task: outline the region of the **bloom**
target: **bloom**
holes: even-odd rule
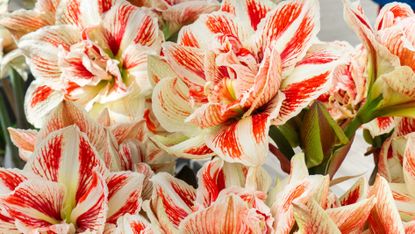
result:
[[[148,11],[134,6],[123,0],[118,0],[113,3],[104,1],[68,1],[60,3],[56,17],[58,21],[57,25],[42,28],[21,38],[19,42],[19,48],[24,52],[32,72],[36,78],[27,91],[25,103],[27,119],[37,127],[43,126],[42,116],[46,115],[63,100],[72,100],[82,106],[93,116],[98,117],[100,112],[106,108],[110,111],[111,118],[119,122],[133,121],[143,117],[146,96],[151,92],[151,86],[147,78],[146,67],[146,59],[148,54],[158,54],[163,37],[158,27],[157,19]]]
[[[262,164],[267,153],[268,143],[268,130],[271,123],[281,124],[297,114],[319,96],[328,89],[332,71],[341,57],[343,48],[329,43],[314,43],[319,29],[319,16],[317,1],[286,1],[277,5],[263,1],[223,1],[220,11],[201,16],[196,22],[181,29],[177,43],[164,43],[163,48],[163,56],[154,66],[165,70],[153,73],[156,84],[152,97],[154,114],[163,128],[172,133],[182,134],[184,140],[173,143],[154,138],[155,142],[172,154],[183,157],[200,158],[210,156],[213,152],[228,162],[237,162],[252,166]]]
[[[90,143],[88,137],[75,126],[71,126],[52,132],[37,145],[33,156],[28,162],[22,171],[17,170],[1,169],[2,187],[2,196],[0,200],[2,211],[6,216],[2,217],[2,221],[8,223],[11,230],[17,229],[22,232],[45,231],[60,233],[65,233],[89,231],[94,232],[103,232],[106,223],[114,223],[125,214],[138,214],[141,207],[141,197],[144,175],[136,172],[109,172],[95,149]]]

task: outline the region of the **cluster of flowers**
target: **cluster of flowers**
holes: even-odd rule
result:
[[[366,231],[385,233],[415,233],[415,119],[415,72],[415,13],[406,4],[391,4],[382,9],[374,27],[369,24],[360,6],[345,0],[345,19],[362,39],[363,43],[355,48],[346,42],[322,42],[316,37],[320,27],[318,0],[287,0],[282,2],[267,0],[224,0],[220,3],[208,0],[130,0],[38,0],[33,10],[20,10],[3,14],[0,24],[9,34],[10,59],[2,59],[1,71],[9,67],[25,68],[15,61],[24,59],[35,79],[28,89],[24,103],[27,118],[38,130],[9,128],[11,138],[26,163],[23,169],[0,169],[0,233],[293,233],[359,233]],[[289,177],[275,181],[263,167],[271,146],[276,146],[268,137],[271,126],[282,126],[317,101],[323,104],[338,125],[346,126],[345,135],[350,138],[363,123],[373,139],[392,132],[379,148],[378,174],[371,186],[363,177],[340,197],[330,188],[343,180],[332,180],[330,175],[310,175],[306,158],[302,153],[294,155],[290,160]],[[173,176],[177,157],[206,161],[197,174],[197,188]]]

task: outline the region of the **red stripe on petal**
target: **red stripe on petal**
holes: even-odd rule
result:
[[[141,27],[140,27],[136,37],[134,38],[134,42],[145,46],[151,46],[153,43],[155,38],[155,34],[156,34],[158,29],[157,26],[156,22],[154,20],[151,16],[145,16],[141,23]]]
[[[265,131],[268,129],[268,121],[269,115],[267,114],[257,114],[252,116],[252,125],[253,129],[252,130],[254,134],[255,139],[257,143],[263,142],[266,137],[268,136],[268,132]]]
[[[259,23],[266,15],[270,9],[264,5],[261,5],[261,1],[255,0],[246,0],[248,13],[249,16],[251,21],[251,26],[256,30]]]
[[[0,168],[0,177],[1,185],[6,187],[11,191],[12,191],[21,183],[27,179],[27,177],[25,176],[19,171],[15,169],[9,170],[11,169],[8,169]],[[1,187],[0,190],[3,190]]]
[[[31,168],[34,173],[40,175],[40,176],[52,181],[58,181],[58,172],[62,155],[62,145],[63,135],[57,135],[49,140],[44,146],[37,151],[38,154],[34,156],[33,163],[35,165],[31,165]]]
[[[217,34],[219,33],[224,35],[231,36],[238,38],[238,29],[235,23],[232,18],[231,18],[226,15],[205,15],[206,19],[205,23],[207,27],[212,33]]]
[[[186,150],[185,152],[184,150],[184,153],[196,155],[202,155],[211,154],[213,152],[208,146],[204,145],[201,145],[203,146],[191,148]]]
[[[44,85],[37,87],[37,88],[34,92],[33,91],[31,103],[31,107],[35,107],[38,104],[44,101],[51,95],[53,91],[49,86]]]
[[[228,126],[216,136],[213,140],[213,144],[216,145],[221,148],[223,152],[233,158],[239,158],[242,154],[237,138],[236,134],[237,126],[237,122],[236,122]]]
[[[115,14],[113,13],[111,16],[110,24],[107,29],[105,35],[108,44],[113,54],[116,55],[118,52],[120,48],[122,39],[123,39],[129,17],[133,13],[136,8],[136,7],[130,4],[123,4],[118,7],[114,8]]]
[[[193,34],[191,30],[187,30],[185,27],[184,29],[182,29],[181,33],[179,36],[178,42],[182,45],[191,47],[200,48],[200,45],[194,34]]]

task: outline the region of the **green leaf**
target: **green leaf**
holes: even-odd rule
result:
[[[299,146],[300,142],[300,138],[298,132],[298,127],[295,119],[293,118],[285,123],[285,124],[278,127],[278,128],[284,136],[285,136],[292,148]]]
[[[303,121],[303,125],[300,131],[300,136],[302,144],[302,147],[306,157],[306,161],[308,168],[313,167],[319,165],[323,162],[324,158],[323,146],[321,141],[319,119],[319,111],[317,105],[313,105],[310,110],[305,113]]]
[[[325,117],[325,119],[331,127],[335,134],[339,140],[341,144],[347,144],[349,141],[348,137],[345,134],[343,130],[331,116],[330,114],[324,106],[320,103],[318,103],[319,109],[324,117]]]
[[[292,155],[293,157],[295,153],[286,137],[284,135],[276,126],[272,125],[270,128],[269,133],[269,135],[272,139],[277,145],[280,152],[285,155],[288,159],[291,159]]]

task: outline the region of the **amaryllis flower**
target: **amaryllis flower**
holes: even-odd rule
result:
[[[150,8],[154,12],[159,16],[160,20],[160,25],[166,38],[170,37],[177,33],[182,26],[187,25],[194,22],[201,14],[208,13],[219,9],[219,5],[218,1],[214,0],[176,0],[172,1],[168,0],[130,0],[131,3],[137,6],[142,6]]]
[[[319,100],[324,103],[333,118],[338,121],[354,118],[357,112],[363,104],[366,98],[367,92],[366,80],[367,80],[366,74],[367,62],[367,52],[361,44],[355,48],[352,48],[351,45],[346,42],[338,42],[348,48],[348,53],[345,57],[345,61],[336,68],[334,72],[330,91],[319,97]]]
[[[56,16],[62,24],[42,28],[35,32],[29,34],[20,39],[19,46],[26,56],[32,72],[36,79],[28,89],[25,102],[27,119],[37,127],[44,125],[44,117],[63,100],[72,100],[84,107],[91,115],[97,117],[101,111],[107,108],[112,118],[119,122],[132,121],[143,118],[144,112],[145,100],[151,91],[151,86],[147,78],[147,54],[158,54],[163,36],[158,27],[157,19],[147,10],[134,6],[123,0],[118,0],[111,6],[112,2],[82,0],[78,1],[66,1],[60,4]]]
[[[91,144],[86,134],[80,132],[76,126],[70,126],[50,133],[37,145],[33,156],[24,167],[23,171],[2,169],[2,195],[0,199],[1,208],[8,219],[2,218],[3,222],[7,221],[18,230],[25,233],[37,232],[68,233],[89,231],[99,233],[103,232],[106,224],[115,224],[119,218],[126,214],[138,214],[141,208],[141,194],[144,175],[134,172],[122,172],[110,173],[106,168],[98,153]]]
[[[121,124],[113,124],[106,110],[100,117],[98,122],[94,120],[82,109],[70,102],[64,101],[52,111],[44,127],[40,131],[9,128],[9,133],[14,144],[18,147],[20,157],[26,161],[32,157],[36,145],[52,132],[75,124],[81,131],[87,135],[91,143],[98,152],[100,157],[105,163],[106,167],[114,171],[120,171],[124,170],[137,171],[148,175],[152,175],[152,170],[147,168],[146,164],[148,164],[156,171],[171,171],[174,166],[173,158],[157,147],[147,138],[149,133],[146,122],[143,120],[131,123]]]
[[[153,93],[153,110],[162,127],[171,133],[182,134],[182,140],[173,142],[163,139],[155,139],[160,145],[164,145],[167,151],[178,156],[197,158],[211,156],[212,152],[229,162],[239,162],[250,166],[262,164],[268,151],[268,130],[271,123],[275,118],[274,124],[282,124],[298,113],[329,88],[331,73],[342,54],[342,48],[334,44],[320,43],[314,44],[319,27],[319,6],[317,1],[284,1],[277,5],[267,1],[222,1],[222,10],[201,16],[194,24],[183,27],[179,34],[178,43],[165,43],[163,49],[164,57],[152,66],[151,70],[164,69],[155,73],[158,82]]]
[[[162,232],[169,233],[175,233],[179,231],[184,231],[190,233],[200,233],[205,231],[213,233],[218,233],[233,229],[233,233],[241,233],[248,230],[255,233],[268,233],[272,231],[272,219],[269,208],[265,205],[264,201],[266,197],[264,192],[255,189],[255,187],[262,189],[268,190],[270,179],[266,177],[263,171],[248,172],[250,179],[247,178],[246,169],[240,165],[232,165],[222,161],[223,160],[217,158],[205,164],[198,174],[199,187],[195,189],[184,182],[177,179],[166,173],[159,173],[151,178],[154,185],[152,199],[144,204],[144,208],[151,221],[152,225],[157,226]],[[258,182],[250,183],[249,180]],[[211,224],[215,221],[215,225]]]
[[[401,3],[395,3],[387,4],[381,11],[376,21],[375,27],[371,26],[366,18],[362,9],[357,3],[352,3],[348,0],[345,0],[345,15],[346,19],[352,27],[362,39],[368,52],[368,91],[367,106],[372,106],[371,110],[365,112],[373,112],[373,116],[369,116],[368,120],[374,117],[379,117],[402,116],[413,117],[415,102],[414,89],[415,79],[414,54],[414,38],[411,36],[414,31],[415,14],[409,5]],[[381,119],[376,123],[383,124],[378,129],[389,129],[386,123],[394,123],[389,119]]]
[[[291,233],[296,223],[302,233],[347,233],[358,232],[362,230],[367,220],[372,208],[376,202],[376,198],[367,196],[366,191],[368,186],[365,180],[361,179],[352,187],[339,198],[330,190],[330,180],[328,176],[317,175],[309,176],[303,154],[299,154],[292,157],[291,164],[290,176],[278,183],[276,187],[269,195],[268,202],[275,220],[274,229],[279,233]]]

